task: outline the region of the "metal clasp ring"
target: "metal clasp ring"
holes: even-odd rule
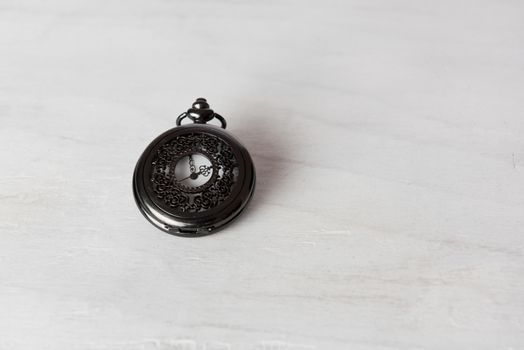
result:
[[[212,110],[207,102],[205,98],[197,98],[197,100],[193,103],[192,108],[178,116],[176,123],[177,126],[180,126],[183,119],[187,118],[191,119],[194,123],[199,124],[205,124],[209,121],[215,118],[219,120],[223,129],[226,129],[227,124],[224,118],[220,115],[216,113]]]

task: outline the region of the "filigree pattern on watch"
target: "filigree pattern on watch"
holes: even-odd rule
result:
[[[230,146],[218,137],[203,133],[193,133],[179,136],[159,146],[151,164],[152,168],[151,182],[156,197],[171,208],[183,212],[192,212],[196,213],[215,208],[230,195],[235,184],[238,173],[238,164]],[[200,186],[194,187],[186,186],[179,182],[174,175],[175,166],[180,159],[190,154],[202,154],[211,161],[211,169],[207,169],[211,175],[209,181]]]

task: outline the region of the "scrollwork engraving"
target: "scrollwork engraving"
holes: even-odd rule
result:
[[[237,180],[238,172],[238,164],[231,147],[219,137],[203,133],[192,133],[179,136],[165,143],[159,147],[151,163],[152,171],[151,181],[154,193],[158,199],[174,210],[182,212],[196,213],[205,211],[216,207],[228,198]],[[199,153],[210,159],[213,166],[211,178],[208,182],[201,186],[190,189],[179,184],[174,180],[174,170],[177,162],[183,155]]]

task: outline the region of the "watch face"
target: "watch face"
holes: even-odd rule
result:
[[[254,168],[248,152],[243,146],[224,130],[210,125],[189,125],[175,128],[161,135],[150,144],[140,159],[135,170],[134,180],[135,198],[140,209],[151,222],[163,230],[174,234],[187,235],[194,233],[203,234],[208,233],[226,224],[239,214],[251,197],[254,187],[255,179]]]
[[[208,183],[211,177],[214,173],[214,167],[212,161],[207,157],[201,153],[189,153],[189,154],[181,157],[172,165],[168,165],[165,170],[166,175],[173,175],[173,181],[186,191],[197,190],[207,183]]]
[[[227,200],[232,193],[238,180],[239,166],[235,153],[230,145],[220,137],[207,133],[189,133],[180,135],[160,145],[151,159],[151,182],[153,194],[163,207],[168,206],[171,210],[183,213],[200,213],[215,208]]]

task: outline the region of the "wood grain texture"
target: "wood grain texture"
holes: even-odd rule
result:
[[[520,1],[385,1],[230,1],[92,0],[72,1],[2,0],[0,10],[0,349],[192,350],[417,349],[524,349],[524,4]],[[258,178],[256,194],[244,215],[224,232],[198,239],[182,239],[161,233],[144,220],[134,205],[131,188],[133,166],[144,148],[156,135],[173,126],[176,116],[198,96],[206,96],[214,109],[227,118],[229,130],[247,146],[255,161]]]

